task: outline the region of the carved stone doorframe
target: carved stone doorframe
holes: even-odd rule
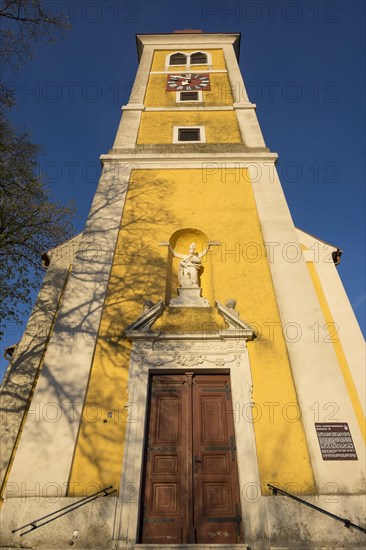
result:
[[[138,542],[138,529],[140,517],[139,505],[141,498],[145,440],[147,425],[147,407],[149,378],[151,374],[171,374],[188,370],[197,373],[230,373],[233,414],[237,453],[243,527],[245,541],[254,540],[264,529],[264,511],[262,505],[252,414],[252,382],[248,352],[246,341],[250,335],[243,336],[233,331],[224,338],[222,333],[198,334],[173,334],[146,332],[142,334],[141,323],[135,322],[130,331],[126,331],[127,337],[133,341],[130,361],[128,386],[129,400],[127,404],[128,414],[120,490],[116,510],[114,537],[118,549],[132,549]]]

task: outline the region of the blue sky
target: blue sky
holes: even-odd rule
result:
[[[45,147],[40,163],[56,198],[64,203],[72,199],[76,202],[75,231],[82,232],[100,174],[99,155],[107,152],[112,145],[121,114],[121,105],[126,103],[137,68],[136,33],[165,33],[184,28],[201,29],[206,32],[242,32],[240,65],[250,98],[257,106],[257,114],[268,147],[279,154],[278,170],[295,225],[327,242],[333,243],[344,250],[339,272],[360,324],[365,327],[365,5],[362,1],[235,1],[231,2],[191,0],[180,1],[54,0],[47,3],[70,14],[73,29],[54,45],[39,44],[35,59],[24,66],[18,75],[6,71],[4,79],[14,87],[17,105],[11,115],[13,122],[31,131],[33,141]],[[18,327],[5,343],[9,345],[20,338],[23,327]]]

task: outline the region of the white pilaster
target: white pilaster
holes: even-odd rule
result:
[[[141,59],[139,65],[135,80],[131,92],[128,105],[122,108],[123,110],[122,117],[117,132],[113,148],[134,148],[136,144],[137,136],[141,118],[141,114],[144,107],[144,101],[153,55],[153,46],[146,46]]]
[[[105,164],[92,206],[49,345],[13,465],[6,492],[12,497],[29,495],[52,496],[62,496],[66,493],[91,365],[117,238],[131,169],[129,165],[117,162]]]
[[[334,328],[337,332],[334,337],[340,341],[364,413],[366,415],[366,396],[365,343],[362,333],[339,275],[337,268],[334,264],[332,257],[332,253],[336,248],[313,237],[298,229],[296,230],[302,243],[308,247],[309,260],[313,263],[320,280],[324,294],[335,324]],[[322,339],[327,337],[325,328],[320,326]],[[346,252],[344,261],[348,261]]]
[[[68,272],[70,265],[73,261],[74,254],[79,245],[81,236],[77,236],[48,253],[51,258],[51,263],[47,270],[43,283],[23,336],[14,353],[9,370],[5,377],[1,386],[0,407],[1,446],[0,461],[0,486],[1,488],[11,460],[11,456],[28,406],[45,350],[62,292],[67,280]]]
[[[231,44],[224,44],[223,49],[226,67],[228,74],[233,96],[234,100],[234,103],[250,103],[243,79],[239,67],[238,62]]]
[[[264,240],[268,248],[271,247],[273,257],[268,259],[282,323],[274,332],[283,329],[284,333],[310,454],[317,483],[321,491],[331,481],[337,483],[337,493],[361,493],[364,489],[365,463],[364,446],[358,423],[347,390],[332,343],[314,338],[314,331],[310,328],[317,324],[322,327],[325,323],[318,299],[311,281],[286,201],[274,165],[271,169],[269,163],[259,164],[249,168]],[[313,406],[321,408],[328,403],[334,403],[338,408],[337,414],[330,421],[347,422],[358,454],[358,461],[323,461],[314,425],[317,420]]]

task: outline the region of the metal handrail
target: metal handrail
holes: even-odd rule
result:
[[[93,494],[83,498],[76,502],[70,504],[43,516],[24,525],[11,531],[14,533],[25,528],[25,527],[32,526],[31,528],[24,532],[19,534],[21,537],[32,531],[39,528],[80,507],[94,500],[103,496],[108,496],[117,491],[115,489],[109,492],[108,491],[113,488],[113,484]],[[47,520],[38,525],[37,523],[47,518],[52,518]],[[104,493],[103,495],[100,493]],[[50,517],[55,516],[57,517]]]
[[[352,527],[359,530],[364,533],[366,533],[366,529],[352,522],[348,519],[340,517],[309,502],[289,493],[270,484],[266,485],[272,490],[274,495],[277,495],[278,492],[296,501],[333,518],[334,519],[343,523],[345,527],[350,528]]]

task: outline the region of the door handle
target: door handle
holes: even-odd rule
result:
[[[196,471],[197,464],[202,463],[202,460],[198,459],[197,455],[196,457],[195,455],[193,460],[194,464],[194,468]]]

